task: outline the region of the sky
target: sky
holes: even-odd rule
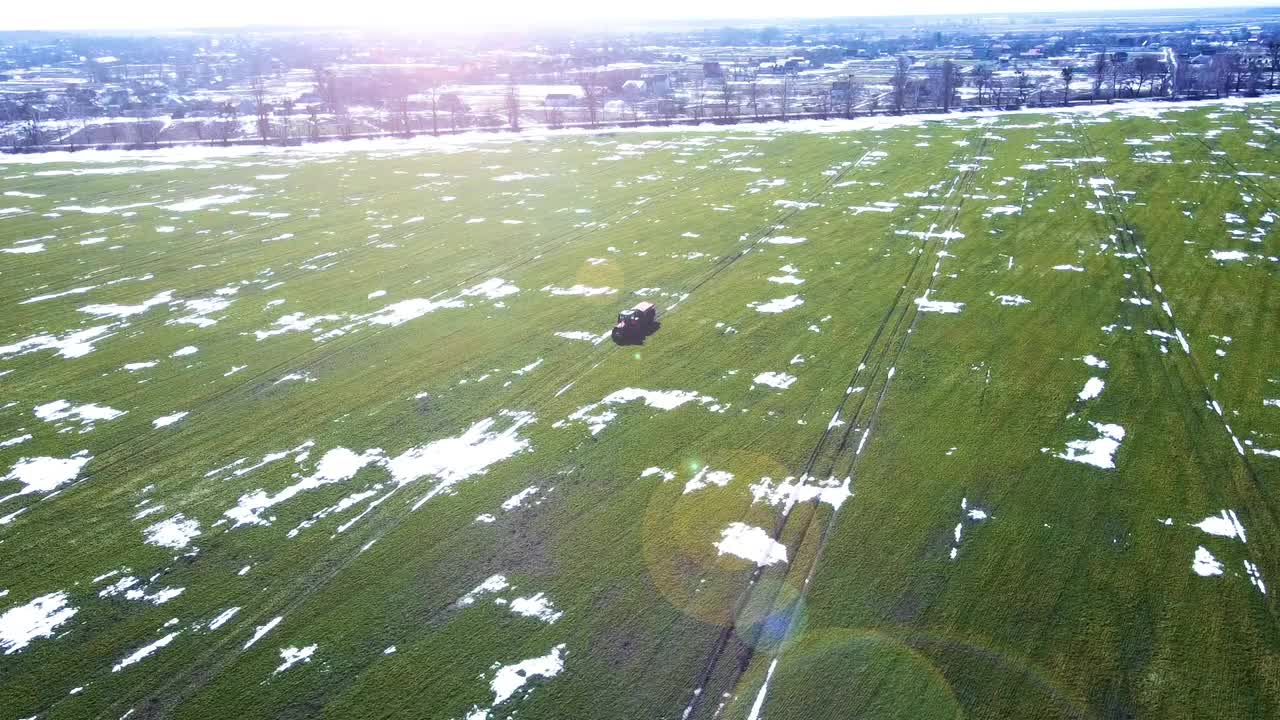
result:
[[[386,27],[403,30],[474,29],[507,29],[533,25],[613,25],[636,20],[676,20],[693,19],[756,20],[775,17],[831,17],[1069,11],[1243,6],[1272,4],[1262,0],[898,0],[891,3],[856,0],[809,0],[803,3],[780,3],[775,0],[647,0],[630,3],[590,0],[485,0],[473,3],[432,0],[266,0],[217,0],[208,3],[179,0],[63,0],[54,7],[16,0],[0,11],[0,30],[106,30],[244,26],[253,25]]]

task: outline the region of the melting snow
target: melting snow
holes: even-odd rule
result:
[[[1075,440],[1067,443],[1065,452],[1055,456],[1070,461],[1085,463],[1104,469],[1114,469],[1114,455],[1125,435],[1124,428],[1116,424],[1089,422],[1100,436],[1093,440]]]
[[[198,521],[194,519],[189,519],[180,513],[144,529],[145,542],[152,545],[177,549],[185,548],[193,539],[201,534]]]
[[[86,451],[81,451],[68,458],[39,457],[31,458],[23,458],[17,461],[6,475],[0,477],[0,481],[16,481],[22,484],[23,488],[17,492],[0,498],[0,503],[19,496],[34,493],[47,493],[76,478],[82,469],[92,458]]]
[[[747,720],[759,720],[767,694],[772,675],[779,660],[775,657],[771,662],[767,671],[765,680],[757,694],[750,711]]]
[[[121,660],[112,667],[112,673],[117,672],[144,659],[155,652],[170,644],[182,631],[177,631],[167,635],[152,643],[139,649]]]
[[[842,482],[833,477],[814,483],[812,477],[805,475],[798,480],[789,476],[775,485],[770,477],[762,477],[760,482],[749,486],[754,502],[764,502],[774,505],[782,505],[784,513],[789,511],[794,504],[815,499],[828,504],[835,510],[839,510],[845,500],[854,495],[850,489],[850,478],[846,477]]]
[[[724,487],[733,479],[734,475],[726,471],[712,470],[704,465],[685,485],[682,494],[687,494],[711,486]]]
[[[51,637],[58,627],[69,620],[78,612],[77,608],[67,606],[68,595],[64,592],[56,592],[35,598],[26,604],[10,608],[0,615],[0,648],[7,655],[23,650],[34,638]]]
[[[113,325],[108,324],[71,332],[59,337],[46,334],[29,337],[14,344],[0,347],[0,356],[15,354],[22,354],[45,349],[56,350],[61,357],[68,359],[81,357],[93,351],[95,341],[109,336]]]
[[[34,408],[34,415],[39,419],[46,422],[56,422],[70,418],[74,418],[83,424],[90,425],[97,421],[109,421],[123,416],[126,412],[95,404],[87,404],[79,406],[72,406],[67,400],[57,400]]]
[[[241,607],[232,607],[223,611],[209,622],[207,626],[209,630],[216,630],[222,626],[230,620],[240,611]]]
[[[318,645],[314,644],[302,648],[290,647],[282,648],[279,652],[282,662],[273,672],[273,676],[280,673],[299,663],[309,663]]]
[[[585,341],[597,344],[609,336],[608,332],[599,335],[585,331],[562,331],[554,333],[554,335],[565,339]]]
[[[1266,587],[1259,570],[1255,564],[1247,560],[1243,561],[1246,573],[1250,581],[1261,593],[1266,594]]]
[[[1220,261],[1237,261],[1249,259],[1250,255],[1245,252],[1236,250],[1226,251],[1215,251],[1210,252],[1212,259]]]
[[[255,196],[251,194],[220,195],[189,199],[173,204],[159,207],[160,209],[177,212],[188,212],[201,210],[212,206],[235,203]]]
[[[178,422],[187,416],[190,412],[184,411],[160,417],[152,421],[155,428],[160,428],[169,426]]]
[[[283,489],[273,496],[260,489],[240,497],[237,506],[223,513],[234,522],[233,527],[250,524],[259,525],[270,525],[269,521],[262,517],[262,512],[303,492],[329,484],[349,480],[363,467],[385,461],[381,449],[368,450],[362,455],[343,447],[337,447],[326,452],[317,464],[315,473]]]
[[[717,412],[720,408],[713,397],[699,395],[695,392],[678,390],[663,391],[634,388],[624,388],[608,395],[599,402],[590,404],[578,409],[565,420],[556,422],[553,427],[557,428],[564,427],[568,421],[581,421],[587,424],[593,435],[598,434],[617,416],[615,411],[607,409],[596,415],[591,414],[602,406],[609,406],[623,404],[637,400],[643,400],[647,406],[661,410],[672,410],[693,400]]]
[[[719,555],[730,554],[753,562],[760,566],[764,566],[787,562],[787,548],[772,538],[764,529],[739,522],[733,522],[721,532],[722,539],[715,543]]]
[[[1238,538],[1243,542],[1247,542],[1245,531],[1234,510],[1222,510],[1220,516],[1212,516],[1192,525],[1209,534],[1231,538]]]
[[[556,646],[546,655],[524,660],[518,663],[498,667],[490,686],[494,694],[493,706],[501,704],[510,698],[531,679],[535,677],[551,678],[559,674],[564,668],[565,643]]]
[[[1218,576],[1223,574],[1223,566],[1221,562],[1217,561],[1211,553],[1203,546],[1198,546],[1195,553],[1192,568],[1194,572],[1198,575],[1206,577],[1213,576]]]
[[[924,295],[914,300],[921,312],[935,312],[945,314],[957,314],[961,312],[965,304],[960,302],[939,301],[929,299],[929,294],[933,291],[927,289]]]
[[[1089,379],[1082,390],[1078,394],[1078,398],[1083,401],[1089,400],[1097,397],[1102,391],[1105,385],[1104,381],[1099,378],[1094,377]]]
[[[460,295],[466,297],[483,296],[489,299],[499,299],[519,292],[519,288],[513,284],[507,282],[501,278],[490,278],[490,279],[465,289],[461,291]]]
[[[760,312],[773,314],[780,313],[804,304],[804,300],[797,295],[793,295],[774,299],[767,302],[751,302],[747,306]]]
[[[616,293],[617,289],[606,287],[591,287],[580,284],[567,288],[563,288],[550,285],[543,287],[542,290],[556,296],[561,296],[576,295],[589,297],[594,296],[612,294]]]
[[[241,650],[247,650],[259,640],[277,626],[282,620],[283,616],[277,616],[265,624],[257,627],[252,636],[243,646]]]
[[[506,511],[510,511],[515,509],[521,507],[526,499],[539,492],[538,486],[530,486],[516,493],[501,504],[501,508]]]
[[[102,304],[93,304],[80,307],[78,311],[98,317],[105,317],[126,318],[144,313],[152,307],[173,302],[172,291],[164,291],[136,305]]]
[[[551,601],[544,594],[540,592],[528,597],[517,597],[510,602],[510,610],[519,615],[536,618],[552,625],[563,616],[563,611],[556,611]]]
[[[753,380],[753,385],[759,384],[769,386],[778,389],[787,389],[798,379],[794,376],[779,372],[765,372],[756,376]]]
[[[470,591],[461,597],[456,603],[460,607],[467,607],[475,603],[476,600],[486,595],[500,592],[510,587],[506,577],[501,574],[495,574],[486,579]]]

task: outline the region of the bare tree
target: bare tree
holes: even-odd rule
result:
[[[42,136],[39,121],[39,110],[34,104],[28,103],[23,103],[20,112],[26,121],[19,133],[23,140],[23,144],[34,147],[40,145],[42,141]]]
[[[136,110],[135,121],[135,130],[137,142],[139,147],[145,147],[149,143],[154,143],[156,139],[155,129],[148,118],[148,114],[145,107],[140,107]]]
[[[428,83],[427,90],[427,95],[430,107],[432,124],[432,134],[438,136],[439,132],[439,124],[440,80],[436,78],[432,78]]]
[[[761,96],[761,89],[757,80],[753,77],[748,83],[746,88],[747,100],[753,114],[753,119],[759,120],[760,116],[759,111],[759,103]]]
[[[1239,53],[1232,53],[1230,68],[1234,78],[1235,91],[1237,94],[1241,92],[1245,83],[1245,79],[1248,73],[1248,63]]]
[[[721,100],[721,117],[726,119],[737,115],[738,106],[739,102],[737,92],[727,78],[722,81],[720,90]]]
[[[1277,71],[1280,70],[1280,39],[1272,39],[1266,44],[1269,63],[1268,67],[1269,71],[1268,89],[1274,89]]]
[[[910,62],[908,58],[901,55],[897,57],[894,71],[890,79],[890,84],[892,88],[893,108],[895,112],[900,113],[904,106],[907,87],[909,83],[909,70]]]
[[[1175,61],[1171,69],[1172,73],[1170,81],[1171,86],[1170,91],[1171,97],[1175,97],[1186,94],[1192,79],[1188,63]]]
[[[239,125],[238,114],[238,110],[235,104],[229,101],[223,104],[219,111],[219,121],[217,127],[218,133],[223,144],[229,144],[230,138],[235,135]]]
[[[597,77],[595,72],[589,72],[580,76],[579,85],[583,92],[583,103],[587,113],[589,124],[593,127],[598,126],[598,117],[600,106],[600,98]]]
[[[856,104],[859,86],[854,75],[851,71],[845,76],[844,83],[844,92],[840,99],[841,104],[844,116],[847,119],[853,117],[853,109]]]
[[[338,107],[336,112],[340,136],[344,139],[349,139],[353,136],[354,128],[354,122],[349,109],[344,103]]]
[[[1156,73],[1159,71],[1159,61],[1150,56],[1141,56],[1134,61],[1133,70],[1137,80],[1137,95],[1141,97],[1142,91],[1142,87],[1149,79],[1153,87]]]
[[[1251,97],[1256,97],[1259,93],[1259,88],[1263,71],[1263,59],[1260,57],[1255,57],[1247,60],[1247,81],[1245,89],[1246,94]]]
[[[943,112],[949,112],[958,84],[958,71],[953,61],[949,59],[943,61],[940,70],[939,86],[940,98],[940,104]]]
[[[1214,55],[1210,63],[1209,74],[1209,80],[1218,97],[1230,96],[1235,68],[1238,62],[1234,53],[1220,53]]]
[[[1030,91],[1030,85],[1028,76],[1024,70],[1020,69],[1015,71],[1015,77],[1018,105],[1025,105]]]
[[[983,63],[974,67],[972,74],[974,84],[977,91],[977,104],[982,105],[984,94],[984,90],[990,90],[993,78],[993,70],[989,64]]]
[[[657,110],[660,117],[669,122],[677,117],[683,109],[678,100],[673,98],[663,98],[658,101]]]
[[[558,106],[550,105],[544,105],[544,111],[545,119],[549,127],[554,128],[559,128],[563,126],[564,118],[564,110]]]
[[[336,112],[340,102],[340,94],[337,75],[331,70],[324,70],[316,69],[316,76],[317,90],[324,103],[327,112]]]
[[[459,119],[465,117],[465,109],[459,97],[454,95],[449,107],[451,130],[457,131],[460,125]]]
[[[286,97],[280,104],[280,113],[283,119],[282,139],[286,145],[289,141],[291,128],[291,120],[295,103],[291,97]]]
[[[789,75],[784,75],[781,82],[778,86],[779,110],[780,117],[783,121],[787,119],[791,101],[793,100],[795,91],[795,80],[793,76]]]
[[[313,142],[319,141],[320,135],[319,108],[317,104],[312,103],[308,108],[309,120],[308,130],[309,134],[309,139]]]
[[[1105,49],[1097,55],[1092,66],[1093,77],[1091,103],[1097,100],[1104,82],[1108,67],[1107,51]]]
[[[1108,64],[1108,69],[1110,90],[1109,97],[1114,100],[1117,96],[1117,86],[1124,77],[1125,79],[1128,69],[1126,63],[1113,61]]]
[[[62,111],[65,130],[61,138],[62,142],[68,145],[73,151],[75,148],[75,118],[77,114],[77,105],[70,89],[61,97]]]
[[[266,92],[264,80],[261,74],[255,73],[251,83],[251,93],[254,100],[257,119],[257,131],[263,143],[268,140],[270,132],[270,125],[269,116],[271,108],[266,101]]]
[[[1060,73],[1063,84],[1063,105],[1070,105],[1070,95],[1071,85],[1075,72],[1074,67],[1068,65],[1061,68]]]
[[[509,127],[517,133],[520,129],[520,116],[521,102],[518,85],[513,81],[508,83],[504,98]]]
[[[818,111],[820,119],[827,119],[830,115],[833,108],[833,99],[831,90],[825,89],[820,91],[817,97],[818,101]]]
[[[703,78],[699,77],[693,84],[692,92],[689,102],[689,111],[695,121],[701,121],[703,117],[705,109],[705,82]]]

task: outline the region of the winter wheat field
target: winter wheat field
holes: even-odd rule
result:
[[[1072,113],[428,141],[0,159],[0,717],[9,718],[552,718],[615,719],[1275,717],[1280,714],[1280,230],[1280,104],[1261,103]],[[617,312],[644,298],[659,305],[661,328],[639,344],[616,346],[607,336]]]

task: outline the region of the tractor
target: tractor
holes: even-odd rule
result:
[[[612,331],[612,337],[615,342],[620,343],[635,339],[642,339],[651,333],[656,323],[656,308],[654,304],[649,302],[640,302],[632,308],[619,313],[617,321]]]

